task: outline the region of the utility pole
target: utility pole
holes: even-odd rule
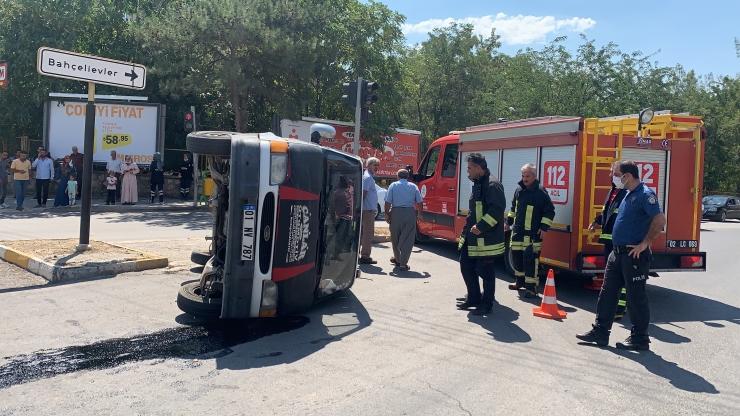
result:
[[[193,177],[194,199],[193,206],[198,206],[199,196],[199,188],[200,180],[198,170],[199,156],[194,153],[193,156],[194,168]],[[191,106],[190,110],[193,116],[193,131],[197,131],[197,124],[196,119],[195,106]]]
[[[354,137],[354,141],[353,150],[355,155],[359,155],[360,142],[361,120],[361,112],[362,108],[361,103],[362,95],[362,77],[358,77],[357,80],[356,101],[355,106],[355,120]]]

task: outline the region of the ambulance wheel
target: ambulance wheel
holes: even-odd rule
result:
[[[232,133],[226,132],[219,132],[208,131],[204,132],[194,132],[189,134],[186,138],[186,146],[187,150],[195,154],[217,156],[229,156],[231,152],[231,137]]]
[[[200,265],[205,266],[211,257],[210,252],[192,251],[191,254],[191,261],[196,264]]]
[[[200,293],[200,282],[196,281],[181,286],[177,299],[177,305],[182,311],[192,316],[210,318],[219,318],[221,313],[222,297],[203,297]]]
[[[510,276],[515,277],[515,271],[513,265],[512,250],[507,248],[507,249],[504,255],[504,261],[506,269]]]

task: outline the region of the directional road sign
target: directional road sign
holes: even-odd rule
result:
[[[37,60],[37,71],[42,75],[120,87],[140,90],[145,88],[146,80],[146,69],[143,65],[125,62],[99,57],[44,47],[38,49]]]

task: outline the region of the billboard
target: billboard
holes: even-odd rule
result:
[[[162,120],[160,116],[164,114],[164,106],[158,104],[110,102],[96,101],[96,110],[93,161],[97,163],[106,163],[110,158],[110,151],[115,150],[120,158],[130,155],[136,163],[147,165],[151,163],[153,152],[163,152]],[[55,158],[70,154],[72,146],[77,146],[80,152],[84,154],[84,138],[86,107],[86,101],[72,100],[50,100],[47,104],[46,110],[44,143]]]
[[[358,155],[365,163],[368,158],[375,157],[380,160],[380,166],[376,175],[377,178],[395,178],[398,170],[409,165],[416,171],[419,165],[421,142],[421,132],[412,130],[398,129],[392,137],[386,136],[384,149],[375,149],[370,142],[361,140]],[[354,154],[354,126],[350,123],[315,119],[306,119],[299,121],[285,119],[281,121],[281,136],[310,142],[310,126],[316,122],[332,125],[336,130],[336,136],[332,139],[321,139],[321,145]]]

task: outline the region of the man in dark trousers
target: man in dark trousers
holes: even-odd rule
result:
[[[193,178],[194,168],[193,162],[190,160],[189,156],[186,152],[183,156],[183,160],[181,164],[180,177],[180,191],[181,197],[183,201],[187,201],[189,198],[190,189]]]
[[[164,186],[164,168],[161,153],[155,151],[150,167],[151,175],[150,184],[151,186],[150,203],[154,203],[157,196],[159,204],[163,204]]]
[[[617,217],[619,207],[627,192],[620,180],[621,174],[619,168],[620,162],[613,163],[609,173],[612,184],[612,188],[605,201],[602,212],[598,215],[590,225],[588,229],[589,233],[593,233],[597,225],[603,227],[598,242],[604,245],[605,263],[608,262],[608,258],[613,250],[612,239],[612,232],[615,221]],[[626,307],[626,288],[622,287],[617,309],[615,316],[615,320],[619,320],[623,317]]]
[[[649,301],[646,291],[646,285],[653,256],[649,245],[659,236],[666,223],[666,218],[653,191],[640,181],[638,166],[631,161],[624,161],[619,164],[620,181],[629,192],[621,203],[612,234],[613,250],[609,257],[606,267],[605,279],[598,299],[595,323],[590,331],[575,336],[580,340],[604,346],[608,344],[619,296],[622,286],[626,286],[627,298],[627,308],[632,325],[631,334],[625,341],[616,343],[617,348],[628,350],[649,350],[649,340],[648,330],[650,315]]]
[[[531,164],[526,164],[521,168],[522,178],[512,200],[512,205],[507,219],[506,230],[512,230],[510,246],[513,267],[515,271],[516,282],[508,286],[510,290],[525,288],[524,297],[533,298],[538,296],[537,288],[539,284],[538,276],[539,258],[542,242],[553,221],[555,210],[549,195],[537,179],[537,168]]]
[[[457,305],[458,309],[465,310],[475,307],[473,314],[480,315],[491,313],[495,294],[495,257],[502,255],[505,251],[504,222],[504,214],[506,206],[506,200],[503,186],[499,180],[491,175],[484,156],[479,153],[471,153],[466,159],[468,176],[473,182],[473,186],[465,226],[459,241],[460,255],[459,259],[461,272],[467,288],[467,298],[461,303]],[[480,285],[478,280],[479,276],[483,281],[483,293],[481,294]]]

